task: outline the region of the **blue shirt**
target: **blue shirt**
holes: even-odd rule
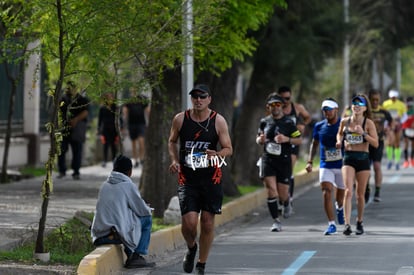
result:
[[[339,118],[337,122],[332,125],[328,123],[327,119],[317,122],[314,126],[313,133],[312,135],[313,139],[319,141],[320,155],[320,168],[329,168],[327,169],[342,168],[342,159],[343,153],[342,149],[336,149],[336,137],[337,133],[340,123],[341,119]]]

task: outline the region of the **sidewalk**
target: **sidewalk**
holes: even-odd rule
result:
[[[0,184],[0,250],[4,250],[12,248],[19,244],[23,240],[32,236],[37,230],[40,217],[41,203],[42,202],[40,193],[43,177],[37,177],[7,184]],[[57,173],[54,173],[54,191],[49,202],[47,221],[47,227],[55,227],[68,219],[73,217],[76,211],[94,212],[99,188],[112,169],[112,165],[109,162],[105,169],[99,165],[81,168],[81,179],[78,181],[73,180],[71,176],[71,171],[68,171],[68,176],[61,179],[56,178]],[[141,168],[135,168],[132,176],[136,183],[141,172]]]

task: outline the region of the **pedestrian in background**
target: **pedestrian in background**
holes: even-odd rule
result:
[[[278,90],[278,95],[282,97],[284,101],[283,111],[284,115],[291,119],[295,124],[303,136],[305,132],[305,128],[312,120],[311,116],[303,104],[300,104],[292,101],[292,92],[289,86],[281,86]],[[294,168],[296,164],[297,160],[299,156],[300,146],[298,145],[292,144],[292,152],[291,156],[292,164],[292,173],[290,178],[289,189],[290,203],[292,203],[294,191],[295,182],[294,181]]]
[[[343,143],[344,149],[344,154],[342,170],[342,174],[346,189],[345,190],[344,208],[345,224],[344,235],[351,235],[352,231],[350,223],[352,207],[352,198],[355,182],[355,188],[357,205],[356,234],[360,235],[364,233],[363,222],[363,217],[365,204],[365,200],[364,196],[368,179],[370,175],[370,165],[368,148],[370,143],[373,147],[378,147],[378,138],[374,122],[370,119],[371,115],[371,110],[369,102],[365,95],[357,95],[352,100],[352,116],[342,119],[338,131],[336,138],[336,148],[341,149]]]
[[[384,140],[386,136],[390,133],[393,126],[393,120],[390,113],[381,106],[381,95],[379,91],[373,89],[370,90],[368,95],[369,99],[372,109],[372,119],[376,127],[378,138],[378,147],[375,147],[370,144],[369,147],[369,158],[374,170],[374,178],[375,186],[374,201],[379,203],[380,199],[380,191],[382,183],[382,170],[381,163],[383,155],[384,147]],[[369,186],[369,178],[367,184],[365,195],[365,204],[369,201],[371,190]]]
[[[91,230],[93,243],[97,246],[105,244],[123,244],[127,259],[125,265],[126,268],[132,268],[152,267],[156,264],[148,261],[141,255],[147,255],[150,241],[152,224],[152,212],[150,208],[141,196],[136,184],[131,181],[132,169],[132,160],[120,154],[114,161],[113,170],[100,188]]]
[[[314,125],[311,145],[310,143],[309,158],[305,168],[308,173],[313,171],[313,161],[319,145],[320,166],[319,173],[319,180],[323,196],[323,204],[326,215],[328,219],[328,227],[323,234],[330,235],[338,233],[335,221],[335,214],[333,206],[333,199],[335,199],[336,213],[338,224],[344,224],[344,220],[343,203],[345,187],[343,180],[341,171],[343,154],[341,149],[336,149],[336,137],[341,119],[338,115],[338,103],[332,98],[327,98],[322,102],[321,109],[325,119],[319,122]]]
[[[292,163],[291,159],[292,151],[292,145],[300,145],[302,141],[301,134],[296,125],[290,118],[284,115],[283,111],[284,99],[276,93],[270,93],[266,100],[266,108],[268,109],[269,115],[261,119],[256,140],[257,144],[263,146],[263,153],[259,167],[260,171],[259,174],[262,179],[267,190],[267,203],[273,222],[271,229],[272,232],[278,232],[282,230],[281,222],[278,216],[278,204],[283,205],[283,214],[284,218],[288,218],[291,214],[291,208],[289,200],[289,185],[292,172]]]
[[[133,167],[138,167],[144,163],[145,153],[145,136],[147,125],[147,119],[148,119],[150,110],[148,98],[141,94],[137,94],[136,88],[131,87],[130,91],[131,101],[123,106],[123,120],[128,129],[129,135],[132,145],[132,156],[135,163]]]
[[[409,166],[414,167],[414,99],[412,96],[408,96],[406,100],[407,112],[407,118],[402,124],[404,144],[404,159],[403,168],[408,168]]]
[[[169,138],[169,154],[171,159],[170,172],[178,174],[178,193],[182,218],[181,231],[187,245],[188,249],[183,261],[183,268],[186,273],[192,273],[194,266],[194,262],[197,251],[197,228],[200,214],[199,256],[196,266],[197,274],[204,274],[206,263],[214,237],[214,222],[216,214],[221,214],[223,191],[221,183],[222,173],[221,168],[225,158],[231,155],[233,151],[227,123],[223,116],[209,108],[212,99],[209,87],[203,84],[198,84],[190,92],[192,104],[192,108],[174,115]]]
[[[400,146],[402,131],[402,124],[406,118],[407,109],[405,103],[399,99],[399,92],[395,90],[390,90],[388,94],[389,98],[383,102],[382,107],[388,111],[389,111],[394,121],[392,131],[389,136],[389,140],[386,148],[386,152],[388,160],[387,169],[391,169],[395,163],[395,169],[399,170],[400,166],[401,154],[401,150]]]
[[[71,167],[73,171],[72,176],[74,180],[80,180],[80,169],[82,160],[83,146],[86,139],[87,121],[88,121],[89,107],[90,101],[78,91],[78,88],[74,82],[68,80],[65,92],[59,106],[61,115],[63,128],[61,145],[61,151],[58,157],[58,165],[59,173],[58,178],[63,178],[66,174],[67,169],[66,162],[66,154],[70,145],[72,153],[72,158]]]
[[[106,93],[103,98],[103,103],[100,108],[98,116],[98,134],[103,147],[103,158],[102,167],[106,167],[106,164],[108,160],[108,150],[111,149],[112,158],[110,159],[114,160],[117,154],[117,147],[119,144],[119,136],[118,131],[116,125],[116,119],[119,118],[118,111],[118,109],[114,101],[113,93]]]

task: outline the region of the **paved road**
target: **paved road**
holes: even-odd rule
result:
[[[283,221],[283,232],[276,233],[269,231],[271,223],[266,207],[262,207],[245,219],[246,223],[240,223],[230,230],[223,232],[216,237],[206,269],[206,274],[281,274],[285,275],[294,274],[389,274],[406,275],[414,273],[414,225],[413,216],[414,202],[413,198],[414,190],[414,168],[397,171],[385,171],[382,195],[383,200],[379,203],[371,202],[366,206],[365,219],[364,223],[366,234],[359,236],[353,235],[345,236],[341,233],[343,228],[339,226],[340,234],[325,237],[323,233],[327,226],[321,203],[321,193],[317,183],[299,191],[301,195],[294,201],[295,215],[288,219]],[[181,249],[168,254],[169,262],[165,259],[159,263],[158,267],[150,271],[130,271],[125,274],[183,274],[181,264],[185,249]],[[357,216],[354,210],[353,217]]]

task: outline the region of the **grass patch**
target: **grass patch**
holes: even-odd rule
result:
[[[22,173],[23,176],[37,177],[46,175],[46,171],[45,167],[34,167],[26,166],[28,167],[23,167],[18,170]]]

